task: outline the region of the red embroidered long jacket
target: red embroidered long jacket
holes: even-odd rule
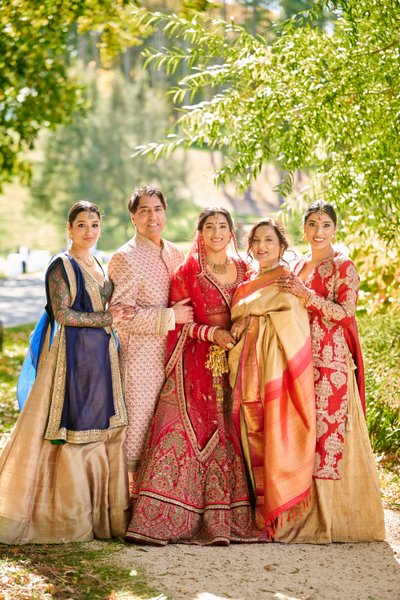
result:
[[[323,479],[340,479],[342,475],[342,460],[345,428],[347,423],[348,393],[348,382],[349,370],[356,367],[356,378],[362,404],[365,411],[364,373],[363,362],[355,317],[359,285],[359,275],[353,262],[340,252],[335,252],[334,256],[322,261],[311,273],[305,283],[314,292],[306,304],[309,313],[313,353],[317,416],[317,443],[314,476]],[[296,264],[294,271],[299,275],[307,256]]]

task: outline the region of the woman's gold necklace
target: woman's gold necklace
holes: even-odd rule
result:
[[[281,263],[279,262],[278,262],[273,265],[269,267],[259,268],[257,275],[259,277],[268,273],[279,267]]]
[[[226,274],[228,269],[229,257],[227,257],[224,263],[220,264],[216,263],[212,263],[207,257],[206,259],[207,265],[211,268],[212,272],[216,274]]]
[[[92,260],[88,260],[84,257],[81,257],[75,254],[71,254],[72,257],[81,261],[88,267],[92,267],[94,264],[95,260],[93,256],[94,255],[89,255],[89,258]]]

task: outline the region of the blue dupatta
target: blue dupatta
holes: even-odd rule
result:
[[[37,375],[40,357],[43,350],[49,351],[51,347],[57,327],[51,308],[51,304],[49,300],[47,279],[52,263],[51,261],[46,274],[46,293],[47,303],[44,311],[31,334],[30,334],[28,350],[22,366],[20,374],[17,383],[17,399],[20,411],[21,411],[28,397]],[[46,337],[50,327],[47,349],[45,346]]]

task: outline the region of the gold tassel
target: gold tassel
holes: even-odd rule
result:
[[[222,384],[222,375],[229,372],[227,357],[224,349],[218,345],[212,344],[210,348],[207,360],[205,364],[206,368],[211,371],[213,378],[213,387],[216,392],[216,397],[218,402],[223,402],[224,398],[224,390]]]

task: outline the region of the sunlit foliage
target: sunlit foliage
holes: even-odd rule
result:
[[[124,39],[124,28],[115,26],[119,22],[126,22],[127,0],[29,0],[0,0],[0,185],[15,175],[29,179],[30,173],[29,165],[24,159],[24,153],[32,147],[41,128],[53,128],[60,123],[68,122],[74,113],[85,108],[81,85],[71,72],[76,52],[76,36],[78,31],[91,31],[100,46],[120,49]],[[134,43],[136,27],[131,22],[129,34],[130,44]],[[114,40],[119,39],[119,46]]]
[[[192,69],[173,92],[175,103],[183,106],[177,136],[154,148],[144,148],[142,152],[167,153],[179,145],[202,144],[223,149],[227,159],[223,169],[217,175],[217,180],[236,179],[245,185],[258,174],[264,161],[276,161],[290,173],[297,169],[311,169],[320,178],[325,197],[344,207],[355,221],[368,215],[370,224],[386,239],[394,239],[399,223],[397,211],[399,204],[399,145],[400,99],[398,22],[400,18],[400,4],[391,0],[376,2],[358,0],[354,2],[319,3],[320,10],[328,3],[335,18],[327,30],[314,26],[309,13],[303,24],[299,16],[285,22],[274,43],[269,45],[261,36],[254,37],[238,26],[199,15],[188,21],[179,17],[135,11],[134,18],[139,22],[158,26],[169,36],[185,40],[187,47],[182,50],[148,52],[148,64],[172,72],[183,61]],[[214,89],[208,100],[198,104],[189,104],[204,87]],[[317,4],[313,13],[318,17]]]

